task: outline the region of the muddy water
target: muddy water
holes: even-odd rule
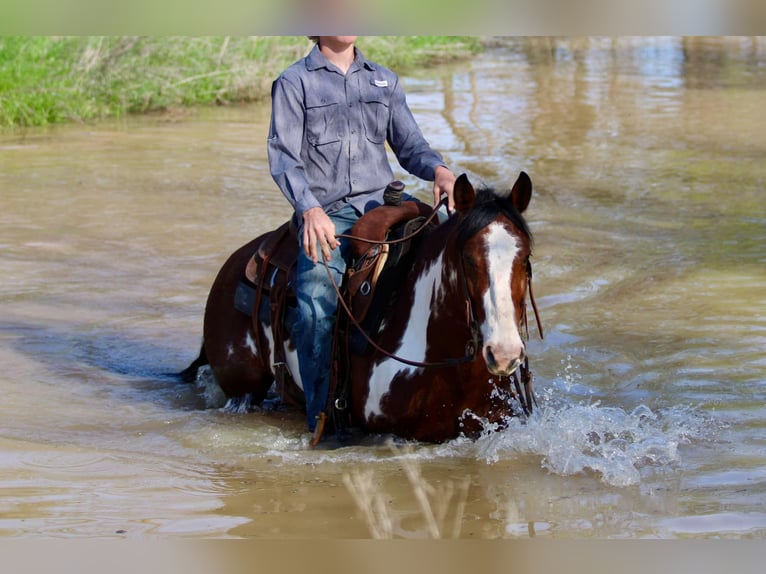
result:
[[[507,187],[523,168],[537,186],[528,217],[535,235],[535,286],[547,337],[529,342],[540,407],[531,420],[483,438],[393,452],[382,437],[344,448],[307,451],[300,418],[280,411],[242,415],[224,412],[206,386],[183,386],[167,375],[193,360],[200,340],[205,297],[219,265],[234,248],[288,218],[289,210],[269,178],[264,150],[269,108],[255,106],[0,134],[0,534],[7,536],[368,537],[372,532],[343,478],[368,479],[386,509],[376,527],[397,537],[426,537],[429,527],[404,469],[414,463],[433,490],[432,509],[445,508],[441,534],[470,537],[763,537],[766,532],[766,309],[763,292],[766,264],[766,45],[763,40],[649,39],[636,40],[530,40],[505,43],[469,62],[403,77],[412,107],[428,137],[456,170],[488,184]],[[406,177],[409,188],[427,198],[428,186]]]

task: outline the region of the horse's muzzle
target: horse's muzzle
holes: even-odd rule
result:
[[[525,359],[525,348],[523,347],[514,351],[499,349],[488,345],[483,348],[483,356],[488,369],[491,374],[499,376],[509,376],[518,369]]]

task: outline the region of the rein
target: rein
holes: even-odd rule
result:
[[[449,358],[438,362],[416,361],[401,357],[379,346],[368,334],[355,318],[345,301],[338,286],[333,277],[323,253],[323,263],[339,302],[349,320],[358,330],[370,345],[377,351],[386,356],[404,364],[415,367],[449,367],[472,361],[476,358],[479,336],[478,327],[475,321],[463,273],[463,280],[466,303],[466,317],[471,336],[466,346],[466,354],[461,357]],[[377,245],[392,245],[410,240],[423,231],[434,218],[439,208],[445,204],[446,198],[443,198],[433,209],[431,213],[423,223],[410,234],[395,240],[375,240],[358,237],[346,234],[337,234],[335,238],[347,238]]]

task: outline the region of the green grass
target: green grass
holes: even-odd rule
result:
[[[271,83],[278,73],[307,52],[312,43],[304,37],[0,37],[0,127],[43,125],[71,121],[84,121],[124,115],[160,111],[179,107],[256,101],[268,97]],[[414,66],[427,66],[448,60],[468,57],[482,49],[481,40],[470,37],[413,36],[409,37],[363,37],[357,43],[366,56],[401,73]]]

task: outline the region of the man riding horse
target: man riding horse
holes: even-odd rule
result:
[[[284,71],[272,85],[272,111],[268,142],[269,165],[273,179],[293,207],[300,248],[297,265],[297,314],[291,330],[296,336],[300,383],[305,394],[308,428],[312,433],[323,416],[328,397],[331,348],[337,295],[320,253],[337,283],[341,282],[350,255],[348,239],[337,240],[336,235],[346,234],[364,213],[382,204],[384,190],[393,177],[386,150],[387,141],[403,168],[419,178],[434,182],[433,197],[436,205],[446,193],[449,211],[454,208],[453,191],[455,176],[446,166],[440,154],[433,150],[423,136],[407,104],[402,87],[395,73],[365,58],[355,46],[356,36],[322,36],[311,38],[317,43],[310,53]]]

